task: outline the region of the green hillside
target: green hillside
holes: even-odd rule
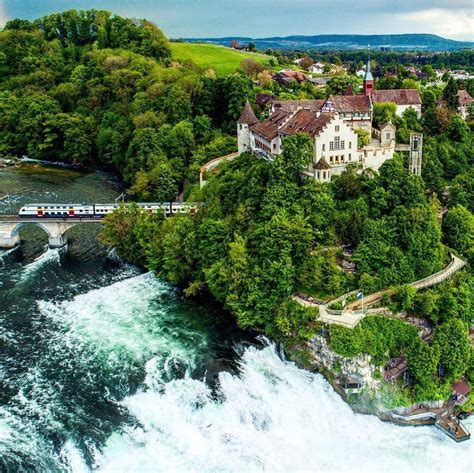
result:
[[[215,70],[218,75],[226,75],[231,73],[238,69],[242,60],[247,58],[251,58],[264,64],[269,64],[270,57],[262,54],[245,52],[231,49],[223,46],[209,44],[189,43],[171,43],[172,57],[177,60],[191,60],[200,67],[205,68],[211,68]]]

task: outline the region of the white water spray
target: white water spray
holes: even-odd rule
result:
[[[426,472],[473,471],[472,448],[470,442],[458,445],[432,427],[401,427],[381,422],[375,417],[354,414],[322,377],[297,368],[293,363],[282,361],[271,345],[262,350],[247,348],[241,360],[241,376],[220,373],[220,400],[215,400],[204,382],[191,379],[172,380],[159,390],[148,389],[127,398],[122,402],[137,418],[142,427],[113,435],[109,440],[102,456],[97,459],[97,467],[104,472],[149,471],[217,471],[221,472],[242,471],[397,472]]]

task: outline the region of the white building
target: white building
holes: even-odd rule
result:
[[[464,91],[463,89],[458,91],[459,107],[459,112],[463,118],[465,120],[469,118],[470,113],[470,109],[474,100],[470,94],[465,89]]]
[[[396,104],[396,114],[400,116],[409,108],[414,109],[417,113],[418,117],[421,117],[422,109],[422,102],[418,89],[390,89],[388,90],[374,90],[371,94],[371,96],[373,103],[377,103],[392,102]]]
[[[319,62],[318,63],[312,64],[308,69],[309,72],[315,74],[323,74],[324,72],[324,64]]]
[[[382,128],[374,138],[369,146],[358,149],[358,136],[353,125],[337,113],[331,113],[299,107],[294,109],[286,110],[277,107],[267,120],[251,125],[243,122],[253,122],[254,118],[249,112],[250,106],[246,105],[238,124],[238,134],[239,150],[251,151],[266,158],[271,160],[283,151],[285,137],[300,133],[306,133],[314,139],[314,153],[312,161],[304,175],[323,181],[330,180],[332,175],[342,173],[349,163],[360,163],[364,167],[377,169],[388,159],[392,159],[395,145],[395,127],[389,123]]]

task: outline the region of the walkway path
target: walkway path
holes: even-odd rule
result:
[[[418,290],[427,288],[438,284],[444,281],[450,277],[458,270],[465,266],[465,262],[450,252],[451,259],[450,263],[443,269],[423,279],[410,283],[410,285]],[[393,289],[386,289],[357,300],[347,305],[346,310],[356,310],[361,308],[362,306],[367,307],[380,301],[386,293],[390,295]]]
[[[293,299],[304,306],[309,306],[318,307],[319,311],[319,320],[329,324],[336,324],[344,326],[348,328],[353,328],[367,315],[380,313],[386,311],[386,308],[367,308],[363,311],[361,310],[362,304],[367,307],[381,300],[385,294],[390,294],[393,289],[386,289],[357,300],[348,305],[342,310],[333,310],[329,308],[329,305],[342,301],[357,293],[357,290],[344,294],[336,299],[324,303],[307,300],[303,297],[294,295]],[[456,272],[466,265],[465,261],[450,253],[451,261],[444,269],[425,278],[411,283],[410,285],[418,290],[430,287],[440,283],[452,276]]]
[[[216,167],[223,162],[231,161],[235,159],[235,158],[239,156],[239,152],[234,152],[227,155],[220,157],[214,159],[204,164],[200,169],[199,180],[201,189],[206,183],[204,177],[205,173]]]

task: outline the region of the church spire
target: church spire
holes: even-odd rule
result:
[[[374,80],[371,71],[370,49],[370,44],[368,47],[368,57],[367,61],[365,74],[363,83],[363,87],[364,95],[369,96],[373,92]]]
[[[373,77],[371,72],[371,68],[370,49],[370,45],[368,45],[368,57],[366,65],[366,70],[364,80],[369,80],[373,81]]]

